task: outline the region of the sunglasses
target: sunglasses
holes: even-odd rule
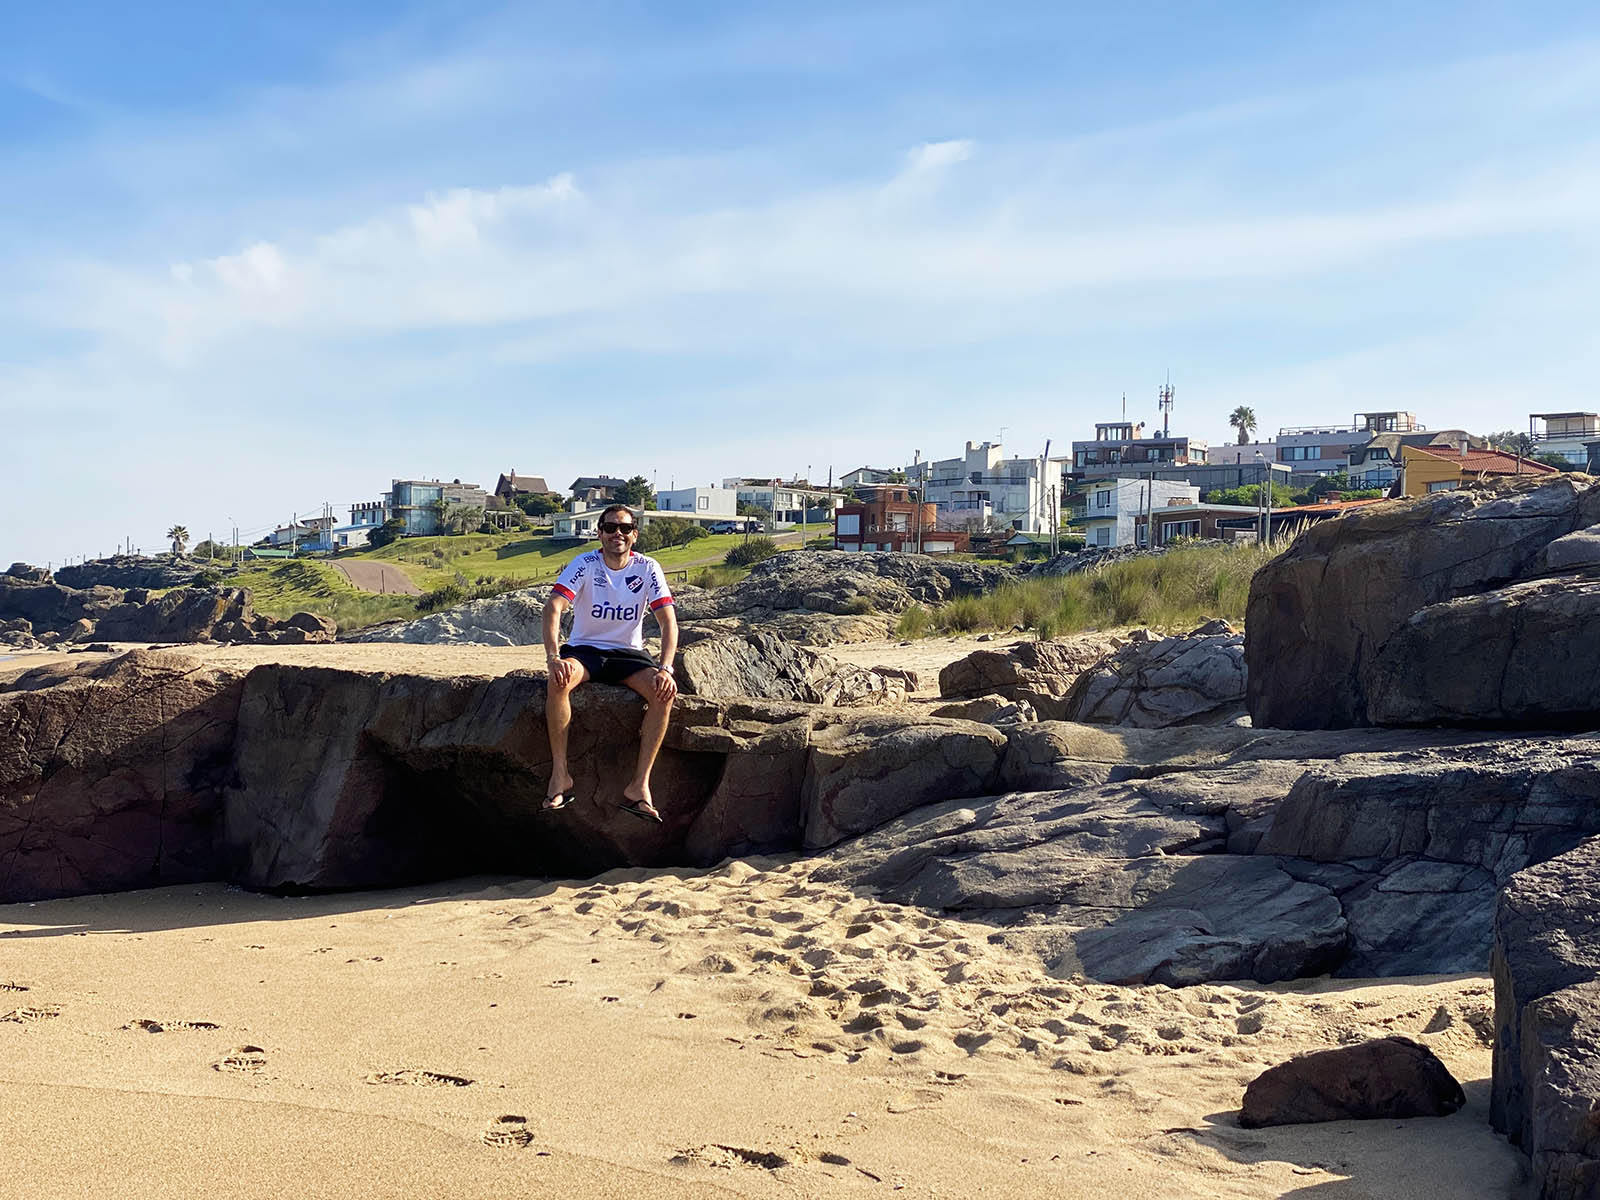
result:
[[[605,534],[613,534],[618,532],[631,533],[636,530],[636,525],[632,523],[625,523],[602,521],[599,525],[599,530]]]

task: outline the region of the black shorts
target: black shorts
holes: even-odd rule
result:
[[[658,664],[644,651],[627,648],[604,648],[578,644],[565,644],[560,648],[559,658],[574,659],[584,667],[593,681],[606,684],[620,684],[641,671],[658,669]]]

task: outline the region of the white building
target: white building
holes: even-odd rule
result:
[[[830,523],[833,519],[834,511],[842,501],[839,494],[824,488],[816,488],[802,482],[793,483],[748,477],[730,477],[722,480],[722,488],[734,491],[737,503],[763,509],[772,515],[768,531],[797,527],[803,521],[808,524]]]
[[[1581,469],[1585,468],[1588,462],[1587,444],[1600,439],[1600,415],[1586,412],[1530,413],[1530,435],[1534,445],[1533,455],[1558,454],[1571,465]]]
[[[1010,528],[1029,533],[1048,532],[1050,521],[1047,479],[1042,482],[1040,458],[1005,458],[1000,443],[968,443],[961,457],[922,462],[919,454],[906,471],[908,484],[924,489],[924,500],[936,504],[939,527],[949,529],[964,528],[975,530]]]
[[[657,511],[670,515],[694,513],[703,516],[731,518],[737,515],[737,489],[713,487],[699,488],[693,487],[656,492]]]
[[[1084,522],[1087,545],[1097,547],[1130,546],[1141,543],[1145,532],[1140,522],[1148,509],[1162,509],[1174,504],[1195,505],[1201,500],[1199,486],[1168,480],[1147,480],[1118,478],[1092,481],[1086,488]]]
[[[1277,462],[1277,443],[1272,440],[1241,444],[1223,443],[1209,446],[1207,451],[1208,463],[1215,465],[1247,465],[1255,463],[1257,453],[1267,462]]]

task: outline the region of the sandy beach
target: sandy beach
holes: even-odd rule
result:
[[[1134,989],[1048,978],[1035,961],[988,943],[989,930],[811,882],[805,860],[761,859],[698,871],[616,872],[584,883],[473,879],[401,891],[285,899],[211,885],[0,907],[0,1088],[9,1116],[0,1196],[103,1196],[110,1183],[132,1196],[834,1196],[1128,1196],[1466,1197],[1510,1195],[1520,1160],[1486,1125],[1490,983],[1485,977]],[[1465,1084],[1470,1104],[1451,1118],[1241,1130],[1233,1117],[1246,1081],[1295,1052],[1399,1031],[1428,1042]]]

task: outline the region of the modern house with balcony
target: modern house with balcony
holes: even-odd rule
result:
[[[403,520],[407,535],[418,536],[437,534],[443,530],[442,515],[454,508],[467,508],[485,511],[489,504],[489,494],[478,485],[456,479],[448,482],[436,480],[393,480],[390,491],[383,496],[381,503],[388,516]],[[356,506],[352,506],[352,524],[356,523]]]
[[[1374,436],[1384,434],[1410,435],[1426,431],[1412,413],[1400,411],[1355,413],[1350,426],[1313,426],[1280,428],[1276,440],[1276,462],[1288,464],[1294,475],[1312,477],[1347,472],[1353,452],[1366,445]]]
[[[1533,442],[1533,455],[1557,454],[1575,468],[1586,469],[1589,462],[1588,444],[1600,440],[1600,415],[1586,412],[1530,414],[1529,434]]]
[[[1050,467],[1037,458],[1005,457],[1000,443],[968,441],[962,457],[923,461],[918,450],[906,473],[906,483],[922,491],[924,499],[935,504],[939,528],[975,532],[1004,528],[1030,533],[1048,532],[1050,525],[1048,497]]]
[[[735,493],[736,503],[766,510],[770,515],[771,530],[792,528],[801,524],[824,524],[830,521],[843,498],[837,490],[813,487],[808,481],[798,480],[788,482],[778,479],[751,477],[730,477],[722,480],[722,487]]]
[[[1195,506],[1201,499],[1200,487],[1185,482],[1131,478],[1113,478],[1089,481],[1084,489],[1084,503],[1081,520],[1084,526],[1087,545],[1094,547],[1130,546],[1144,544],[1140,539],[1145,535],[1143,519],[1148,511],[1163,509],[1175,504]]]
[[[1072,442],[1072,474],[1088,479],[1146,474],[1150,471],[1208,463],[1208,443],[1181,435],[1143,436],[1144,423],[1120,421],[1095,424],[1095,439]]]

